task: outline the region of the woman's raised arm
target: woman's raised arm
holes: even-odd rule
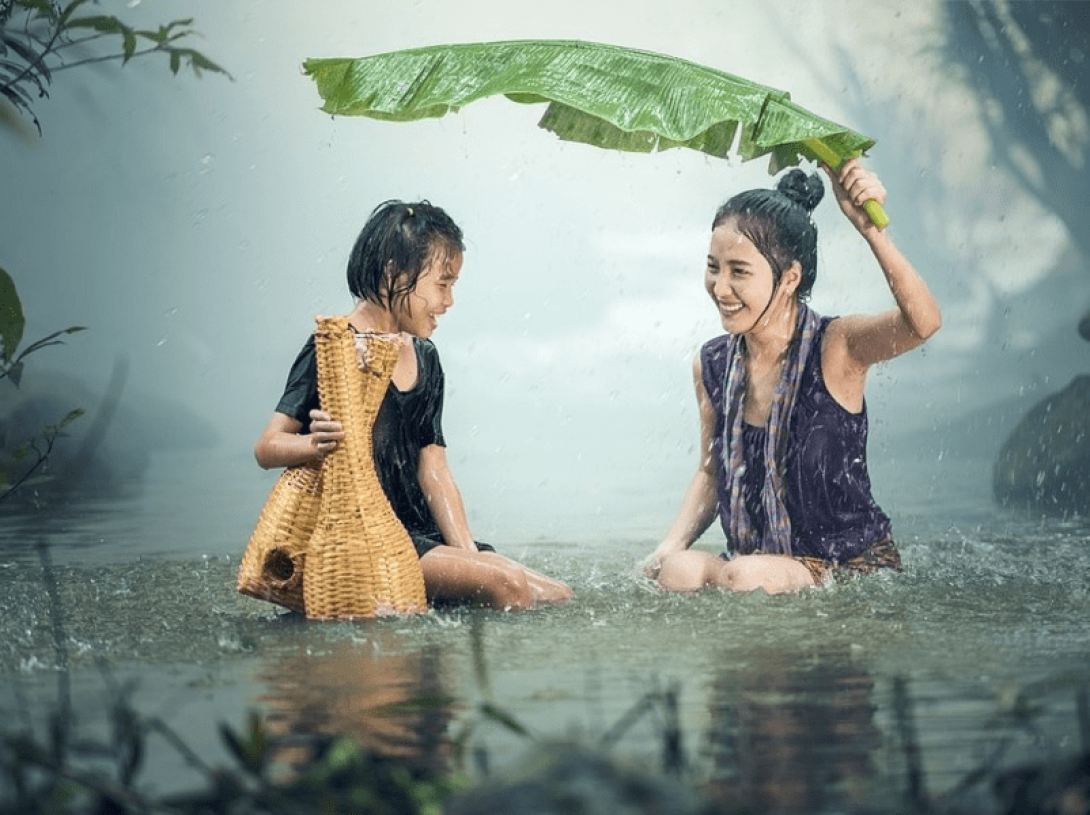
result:
[[[908,259],[902,254],[884,228],[880,229],[873,224],[863,208],[863,203],[872,198],[884,204],[887,192],[875,174],[865,169],[858,160],[849,160],[837,172],[823,165],[830,178],[833,190],[841,209],[867,242],[885,277],[896,304],[896,309],[875,315],[855,315],[837,319],[834,334],[844,340],[844,350],[851,365],[862,371],[877,363],[890,359],[918,347],[941,328],[941,314],[937,303],[928,286]]]

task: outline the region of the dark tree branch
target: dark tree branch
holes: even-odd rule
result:
[[[1049,126],[1056,118],[1071,115],[1055,105],[1036,104],[1034,97],[1038,87],[1037,70],[1068,68],[1055,76],[1072,102],[1087,99],[1086,69],[1073,62],[1072,52],[1083,54],[1082,60],[1090,60],[1086,28],[1076,28],[1064,14],[1070,6],[1090,5],[1048,2],[1004,3],[994,0],[946,1],[946,14],[951,28],[946,50],[948,60],[962,67],[969,82],[982,97],[983,121],[996,158],[1030,194],[1063,221],[1072,241],[1090,259],[1090,222],[1083,199],[1090,184],[1090,156],[1085,142],[1078,147],[1081,155],[1073,159],[1057,144]],[[1060,39],[1067,49],[1067,55],[1053,53]],[[1019,45],[1021,33],[1029,40],[1029,54]],[[1027,157],[1034,163],[1032,175],[1020,158]],[[1087,17],[1086,9],[1074,13]]]

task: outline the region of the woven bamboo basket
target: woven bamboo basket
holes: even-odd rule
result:
[[[340,420],[346,436],[335,452],[325,459],[322,476],[323,484],[317,522],[307,548],[306,565],[303,574],[303,592],[307,617],[318,619],[368,618],[380,615],[422,613],[428,608],[420,563],[410,537],[395,514],[379,482],[372,451],[372,428],[399,354],[398,345],[376,337],[368,337],[367,369],[361,369],[354,334],[345,317],[321,319],[315,333],[320,398],[323,409]]]
[[[317,521],[322,490],[321,467],[309,465],[287,468],[278,478],[263,509],[240,563],[236,585],[238,592],[272,602],[301,613],[305,611],[303,588],[303,566],[307,546]]]
[[[315,333],[319,396],[323,409],[341,420],[346,436],[336,452],[328,456],[321,467],[303,466],[286,469],[274,486],[241,561],[236,584],[238,591],[320,619],[349,618],[424,612],[427,606],[423,578],[415,549],[382,490],[374,464],[371,431],[398,356],[398,345],[374,336],[368,336],[365,368],[358,357],[355,336],[346,318],[323,318]]]

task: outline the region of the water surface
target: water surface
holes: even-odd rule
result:
[[[8,516],[0,556],[2,617],[0,714],[40,726],[57,697],[58,666],[68,664],[79,727],[103,728],[113,690],[132,684],[132,702],[144,715],[160,717],[211,764],[228,764],[214,725],[222,721],[239,727],[250,709],[259,710],[284,743],[283,762],[304,760],[312,734],[350,733],[376,751],[450,767],[456,736],[475,721],[473,773],[518,762],[531,746],[528,740],[478,716],[478,703],[487,698],[513,714],[539,740],[574,738],[588,743],[608,742],[616,756],[669,768],[723,803],[748,802],[787,812],[899,811],[914,783],[935,803],[954,795],[993,807],[986,783],[960,789],[971,772],[1069,756],[1080,748],[1076,693],[1086,689],[1090,654],[1090,564],[1084,555],[1090,530],[1085,522],[1026,519],[991,506],[984,462],[886,462],[875,482],[899,485],[878,498],[892,514],[906,569],[788,597],[661,594],[631,568],[653,545],[658,527],[620,541],[608,535],[502,546],[505,552],[574,585],[573,603],[516,614],[456,609],[410,618],[351,623],[310,623],[233,591],[238,557],[267,486],[243,479],[202,501],[200,480],[178,478],[192,462],[178,459],[152,472],[171,485],[110,502]],[[158,790],[193,784],[200,774],[164,742],[154,742],[145,781]],[[57,639],[37,551],[46,543],[55,568],[63,634]],[[714,528],[698,545],[715,550],[719,534]],[[397,704],[427,698],[425,708],[398,709]]]

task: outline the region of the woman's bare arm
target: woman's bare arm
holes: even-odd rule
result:
[[[645,571],[653,574],[666,556],[689,548],[704,533],[714,520],[718,506],[716,466],[711,453],[712,436],[715,424],[715,410],[703,384],[702,367],[698,356],[693,363],[693,375],[700,420],[700,444],[698,465],[684,496],[680,510],[663,540],[652,554],[644,561]]]

